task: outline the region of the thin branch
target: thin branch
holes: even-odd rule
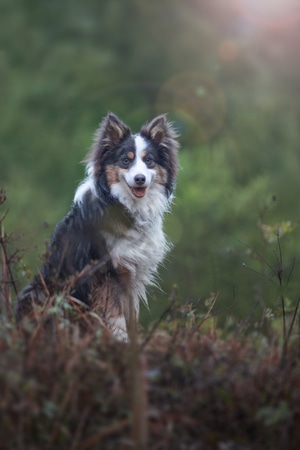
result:
[[[278,284],[270,277],[250,267],[245,263],[242,263],[242,267],[243,267],[248,270],[253,272],[258,275],[274,284],[277,288],[278,286]],[[276,274],[277,273],[272,270],[273,273],[277,276]]]
[[[239,241],[239,242],[257,255],[260,260],[266,264],[274,275],[277,276],[277,272],[272,266],[266,259],[266,258],[257,251],[253,249],[248,245],[241,241]],[[259,273],[258,271],[257,273]],[[261,275],[263,275],[262,273]]]
[[[294,325],[295,321],[296,320],[299,307],[300,301],[300,296],[297,301],[296,307],[295,307],[292,319],[289,328],[287,336],[287,343],[289,342]]]
[[[296,258],[294,257],[292,260],[292,265],[289,273],[287,278],[286,287],[288,286],[293,272],[294,271]]]
[[[140,348],[140,352],[142,352],[152,338],[154,333],[163,320],[169,312],[171,312],[172,309],[176,301],[176,295],[174,295],[174,289],[171,294],[171,299],[170,303],[166,309],[163,312],[159,318],[154,324],[151,329],[143,343],[141,344]]]

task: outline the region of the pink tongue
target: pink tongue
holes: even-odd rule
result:
[[[135,196],[139,198],[143,197],[146,193],[146,189],[148,188],[142,187],[138,188],[132,188],[132,192]]]

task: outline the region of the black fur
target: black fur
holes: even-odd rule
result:
[[[112,240],[125,239],[130,230],[135,230],[138,239],[147,239],[153,219],[141,225],[132,211],[117,198],[112,196],[107,178],[106,168],[110,166],[122,168],[122,158],[125,152],[135,152],[135,140],[128,127],[114,115],[110,113],[103,121],[96,133],[92,150],[87,159],[88,180],[88,189],[84,190],[79,201],[74,201],[70,213],[55,227],[49,247],[39,272],[31,283],[20,294],[17,300],[17,320],[20,321],[24,315],[31,312],[33,303],[44,304],[49,297],[63,291],[91,306],[95,302],[98,306],[106,300],[111,315],[121,315],[125,313],[127,297],[131,295],[129,290],[133,284],[134,262],[131,271],[126,261],[126,254],[122,255],[124,262],[119,265],[112,261],[110,252],[107,247],[106,236],[112,236]],[[140,135],[148,142],[147,149],[156,164],[162,167],[167,174],[167,181],[165,185],[166,194],[168,198],[174,189],[177,167],[177,147],[176,134],[164,116],[160,116],[141,128]],[[159,263],[164,254],[162,248],[160,257],[155,263]],[[142,231],[144,226],[147,232]]]

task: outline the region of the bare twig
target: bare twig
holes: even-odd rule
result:
[[[144,355],[139,352],[138,343],[137,326],[134,300],[132,296],[130,296],[129,302],[129,326],[130,348],[132,387],[132,436],[134,448],[136,450],[146,450],[148,442],[148,431],[147,408],[147,393],[145,372],[146,372],[145,366],[146,364]]]
[[[173,288],[173,289],[170,296],[170,303],[166,309],[163,312],[159,318],[154,324],[151,329],[143,343],[140,346],[140,352],[144,350],[144,349],[148,344],[152,338],[154,334],[154,333],[163,320],[167,315],[167,314],[171,312],[176,301],[177,297],[177,293],[175,288]]]
[[[95,448],[96,445],[99,445],[103,439],[108,437],[116,433],[120,432],[125,428],[129,426],[129,420],[127,419],[123,419],[106,427],[102,431],[87,438],[79,448],[79,450],[87,450],[91,448]]]

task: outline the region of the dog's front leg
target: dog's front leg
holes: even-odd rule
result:
[[[130,275],[129,271],[123,269],[121,270],[107,274],[99,280],[97,280],[97,285],[94,287],[92,297],[92,309],[101,316],[104,322],[118,340],[128,342],[128,302],[130,287]]]

